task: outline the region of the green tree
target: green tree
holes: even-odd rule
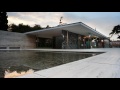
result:
[[[115,34],[119,35],[118,36],[118,39],[120,39],[120,34],[119,36],[120,30],[120,25],[116,25],[118,26],[114,26],[114,27],[111,33],[110,32],[111,37]]]
[[[32,28],[28,25],[23,25],[23,23],[22,23],[18,25],[18,31],[19,29],[20,33],[24,33],[27,32],[32,31]]]
[[[17,32],[22,33],[30,31],[32,31],[32,28],[28,25],[23,25],[23,23],[22,23],[18,25],[12,24],[9,25],[9,30],[13,32]]]
[[[14,32],[18,32],[18,26],[14,24],[10,24],[8,27],[9,31]]]
[[[10,24],[9,27],[9,31],[23,33],[33,31],[42,29],[43,28],[39,25],[35,24],[36,25],[32,27],[28,25],[24,25],[23,23],[18,24],[20,25]]]
[[[48,26],[47,24],[46,28],[50,28],[49,24]]]
[[[34,25],[32,30],[38,30],[43,28],[39,25],[35,24],[35,27]]]
[[[8,27],[8,23],[7,25],[8,21],[7,19],[8,17],[6,12],[0,12],[0,30],[2,30],[7,31]]]

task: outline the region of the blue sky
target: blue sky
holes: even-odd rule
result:
[[[95,29],[108,37],[109,37],[109,33],[110,33],[114,26],[120,24],[120,12],[7,12],[8,16],[8,23],[10,24],[12,23],[17,24],[21,23],[30,25],[31,26],[35,26],[33,25],[38,24],[42,26],[42,27],[46,27],[48,25],[52,27],[53,26],[57,26],[59,24],[59,20],[62,15],[63,17],[63,18],[62,22],[65,23],[70,24],[68,23],[82,22]],[[117,36],[113,36],[112,40],[117,38]]]

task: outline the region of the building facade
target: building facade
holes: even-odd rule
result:
[[[31,36],[19,33],[5,31],[1,31],[0,29],[0,49],[25,49],[32,48],[36,48],[36,41],[35,43],[36,38],[33,36]]]
[[[120,48],[120,41],[119,40],[117,41],[111,41],[110,44],[112,48],[116,47],[114,48]]]
[[[41,48],[45,48],[62,49],[78,49],[95,48],[108,48],[109,46],[109,39],[107,37],[95,30],[81,22],[77,22],[79,23],[75,23],[63,25],[58,26],[49,28],[46,29],[33,31],[25,33],[18,33],[10,32],[0,31],[0,49],[26,49]]]

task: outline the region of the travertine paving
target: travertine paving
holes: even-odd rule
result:
[[[91,57],[87,58],[83,60],[79,60],[74,62],[69,63],[55,67],[39,71],[32,73],[34,74],[23,75],[25,76],[15,77],[18,78],[120,78],[120,48],[101,48],[97,49],[35,49],[33,50],[49,51],[65,51],[82,52],[105,52],[105,53]],[[34,49],[30,49],[32,50]]]

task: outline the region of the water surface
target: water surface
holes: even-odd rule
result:
[[[4,78],[5,77],[5,73],[7,70],[7,73],[14,72],[20,73],[22,72],[26,72],[31,69],[35,71],[41,70],[49,68],[60,65],[71,62],[78,60],[82,60],[82,59],[90,57],[96,55],[97,55],[101,53],[86,53],[70,52],[49,52],[33,51],[0,51],[0,78]]]

